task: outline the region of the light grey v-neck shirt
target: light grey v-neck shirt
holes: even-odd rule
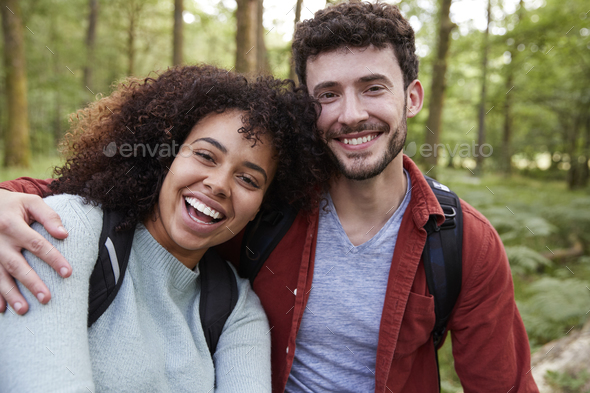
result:
[[[383,227],[370,240],[356,247],[352,245],[341,224],[329,194],[327,211],[320,209],[319,225],[312,287],[297,337],[294,361],[286,387],[288,393],[332,391],[345,392],[373,392],[375,387],[375,367],[379,328],[389,272],[397,237],[403,216],[411,197],[410,178],[404,169],[408,184],[406,194],[401,204]]]

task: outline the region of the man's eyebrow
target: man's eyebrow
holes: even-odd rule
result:
[[[262,174],[265,180],[265,184],[266,183],[268,179],[267,176],[266,171],[261,167],[249,161],[245,161],[244,163],[243,161],[243,165],[253,170],[257,171]]]
[[[393,86],[393,84],[390,79],[386,76],[382,74],[380,74],[372,73],[372,74],[359,78],[358,82],[364,83],[378,81],[382,81],[389,85]]]
[[[227,148],[223,146],[223,145],[213,138],[206,137],[204,138],[200,138],[195,140],[190,144],[193,144],[199,141],[203,141],[207,142],[211,144],[221,151],[221,152],[226,153],[228,152]]]
[[[318,94],[320,90],[328,88],[331,88],[339,85],[340,84],[334,81],[324,81],[326,82],[322,82],[315,86],[313,90],[313,97],[317,97]]]

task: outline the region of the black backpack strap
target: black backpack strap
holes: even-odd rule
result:
[[[199,307],[201,322],[203,330],[211,356],[214,354],[225,323],[236,305],[239,296],[236,277],[227,262],[220,257],[211,247],[205,254],[198,265],[200,274],[201,284],[200,304]]]
[[[423,253],[423,260],[428,288],[434,298],[436,319],[434,328],[432,333],[436,356],[437,368],[438,370],[438,350],[446,331],[447,324],[461,289],[462,279],[462,251],[463,219],[460,201],[457,195],[448,188],[435,180],[424,176],[435,195],[445,215],[445,221],[439,228],[437,224],[436,215],[431,215],[425,227],[428,234]],[[439,391],[440,389],[440,370],[439,375]]]
[[[288,205],[285,205],[277,209],[268,210],[262,209],[253,220],[246,227],[241,247],[240,258],[239,273],[241,277],[249,279],[252,284],[256,276],[271,253],[287,232],[296,218],[298,212]]]
[[[439,228],[436,223],[436,216],[432,215],[424,228],[429,232],[423,254],[423,258],[427,281],[430,293],[434,296],[435,302],[436,323],[433,332],[435,344],[437,348],[445,332],[447,323],[461,289],[462,277],[462,244],[463,220],[461,206],[458,196],[447,187],[432,179],[425,176],[445,215],[445,221]]]
[[[134,229],[116,232],[115,228],[121,221],[124,217],[124,213],[113,211],[103,211],[103,225],[101,234],[99,240],[99,254],[93,271],[90,277],[89,286],[89,291],[88,328],[105,312],[116,296],[121,286],[126,270],[133,241]]]
[[[115,228],[124,217],[124,213],[113,211],[104,211],[102,231],[99,240],[99,254],[93,271],[90,277],[88,327],[92,325],[108,308],[116,296],[121,286],[126,272],[133,241],[134,229],[116,232]],[[221,258],[213,249],[209,249],[199,263],[201,286],[201,295],[199,309],[202,326],[209,349],[212,357],[215,352],[218,341],[226,321],[236,305],[239,296],[236,277],[226,261]]]

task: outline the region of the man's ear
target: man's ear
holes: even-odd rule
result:
[[[423,104],[424,96],[424,90],[420,81],[417,79],[410,83],[406,91],[407,107],[407,117],[410,118],[416,116],[422,108]]]

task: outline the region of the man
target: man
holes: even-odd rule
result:
[[[252,284],[267,313],[272,330],[273,391],[306,392],[332,391],[347,392],[433,392],[438,390],[437,366],[431,333],[435,322],[434,301],[429,292],[421,259],[426,239],[425,225],[432,214],[437,215],[439,225],[445,220],[441,207],[416,165],[402,153],[406,135],[406,118],[415,116],[422,109],[423,89],[419,80],[413,30],[394,5],[353,2],[330,6],[297,26],[293,49],[298,77],[323,107],[317,124],[341,173],[331,181],[325,200],[313,214],[299,214]],[[466,392],[534,392],[538,390],[531,376],[528,339],[514,301],[510,269],[500,239],[488,221],[468,204],[462,202],[464,224],[462,289],[447,328],[451,331],[456,369]],[[58,231],[60,221],[37,199],[19,198],[9,209],[20,209],[21,222],[5,214],[3,231],[14,236],[0,238],[0,243],[19,251],[22,246],[41,256],[46,246],[21,221],[40,220],[53,235],[65,236]],[[50,294],[15,252],[2,259],[9,272],[46,302]],[[20,314],[27,310],[3,268],[0,289],[13,307],[20,302]],[[55,256],[46,260],[66,277],[71,270],[62,257]],[[12,191],[33,190],[40,182],[21,186],[12,182]],[[12,201],[17,197],[3,193],[1,198]]]

